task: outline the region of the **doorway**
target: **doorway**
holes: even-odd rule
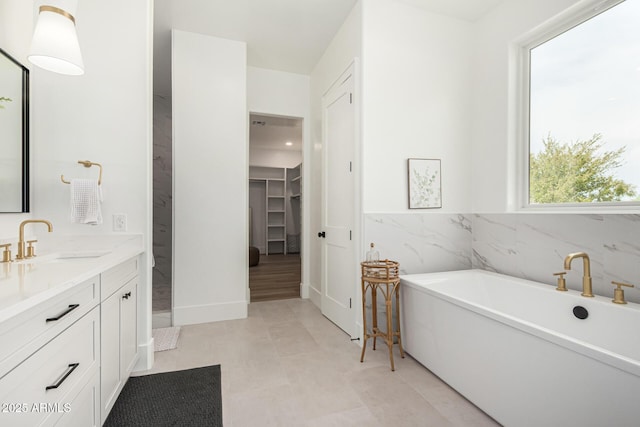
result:
[[[249,271],[250,302],[266,301],[300,297],[302,242],[302,223],[303,119],[265,114],[251,113],[249,133],[249,252],[250,256]]]

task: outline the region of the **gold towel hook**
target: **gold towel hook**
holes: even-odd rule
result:
[[[84,160],[84,161],[81,160],[76,163],[81,164],[87,168],[89,168],[92,166],[98,166],[99,168],[99,172],[98,185],[101,185],[102,175],[102,165],[98,163],[92,162],[88,160]],[[61,175],[61,181],[66,184],[70,184],[71,182],[65,180],[63,175]]]

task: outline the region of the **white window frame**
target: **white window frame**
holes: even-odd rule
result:
[[[617,212],[623,210],[637,211],[640,207],[640,203],[635,201],[619,202],[534,204],[530,204],[529,191],[529,181],[530,177],[529,164],[530,148],[529,144],[530,88],[530,51],[563,33],[568,31],[590,19],[625,1],[626,0],[587,0],[569,8],[549,21],[536,28],[515,42],[515,62],[516,70],[515,103],[517,111],[515,123],[516,133],[515,137],[516,147],[515,152],[517,157],[516,168],[516,189],[517,211],[533,212],[537,211],[552,212],[583,212],[594,213],[598,210],[604,212]]]

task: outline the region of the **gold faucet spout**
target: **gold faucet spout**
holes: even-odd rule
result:
[[[27,220],[21,222],[19,228],[19,238],[17,251],[16,260],[20,260],[25,259],[25,248],[24,229],[27,224],[34,223],[41,223],[46,224],[48,228],[48,232],[53,232],[53,226],[51,222],[46,220],[38,219],[31,219]]]
[[[575,252],[577,253],[572,253],[566,256],[564,260],[564,268],[567,270],[571,270],[571,263],[573,259],[578,258],[583,258],[583,291],[580,295],[587,297],[593,297],[592,288],[592,281],[590,273],[590,260],[588,254],[584,252]]]

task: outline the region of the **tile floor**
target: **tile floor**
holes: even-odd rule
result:
[[[360,348],[332,323],[308,300],[290,299],[249,304],[249,317],[245,319],[187,326],[182,328],[177,349],[156,353],[154,369],[140,374],[184,369],[214,364],[221,364],[224,427],[305,426],[391,426],[395,427],[408,426],[495,426],[499,425],[410,357],[400,359],[398,349],[394,348],[396,371],[390,372],[387,350],[383,343],[376,351],[367,348],[364,364],[359,362]]]

